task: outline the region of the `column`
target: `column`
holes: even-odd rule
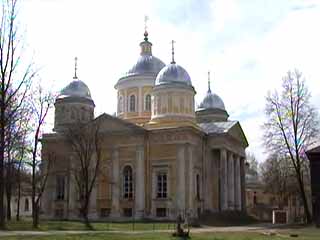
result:
[[[235,209],[237,210],[241,210],[241,182],[240,165],[240,158],[241,157],[237,156],[235,158]]]
[[[187,152],[189,159],[188,158],[189,162],[188,176],[187,176],[189,180],[189,210],[193,211],[192,212],[192,218],[195,213],[194,210],[194,205],[195,193],[194,188],[195,176],[193,168],[194,168],[193,159],[193,147],[190,145],[188,145]]]
[[[177,215],[181,214],[182,216],[183,214],[186,206],[185,205],[185,150],[186,146],[181,144],[177,148],[177,171],[176,180],[177,178],[176,185],[176,203]]]
[[[234,208],[234,163],[233,154],[231,153],[226,154],[228,155],[228,208],[229,210],[233,210]]]
[[[220,185],[220,193],[221,199],[220,197],[221,204],[220,202],[221,208],[222,212],[223,211],[228,209],[228,181],[227,157],[227,153],[225,149],[221,149],[220,154],[220,180],[221,178]]]
[[[144,216],[145,202],[145,181],[144,152],[144,147],[142,146],[138,146],[136,152],[136,163],[135,190],[135,215],[139,218]]]
[[[138,89],[137,105],[139,116],[140,116],[142,111],[144,111],[144,102],[145,100],[141,90],[142,90],[140,86]]]
[[[119,203],[120,197],[120,188],[121,184],[119,174],[120,174],[119,163],[119,149],[117,148],[112,150],[112,203],[111,216],[114,217],[119,217],[120,215]]]
[[[246,201],[245,184],[245,158],[241,157],[240,160],[240,170],[241,186],[241,209],[242,211],[246,211]]]

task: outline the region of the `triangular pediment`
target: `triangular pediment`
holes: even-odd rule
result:
[[[228,130],[228,134],[232,137],[240,142],[244,147],[248,147],[248,145],[249,145],[246,137],[239,122],[237,122],[229,129]]]
[[[136,133],[143,133],[147,130],[135,124],[130,122],[105,113],[103,113],[94,120],[95,122],[98,121],[100,122],[100,130],[101,132],[118,133],[129,133],[127,134]]]

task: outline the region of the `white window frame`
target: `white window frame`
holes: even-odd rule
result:
[[[123,195],[123,199],[125,199],[130,200],[134,198],[134,183],[133,174],[133,170],[132,166],[128,165],[125,165],[123,168],[122,173],[122,177],[123,179],[122,184],[123,188],[122,191]],[[126,174],[126,170],[127,168],[131,170],[131,174],[130,178],[126,178],[128,177],[124,174]]]
[[[156,198],[159,199],[167,199],[168,197],[168,172],[166,171],[160,171],[156,173]],[[160,183],[159,181],[160,179]]]

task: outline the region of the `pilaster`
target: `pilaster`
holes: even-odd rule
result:
[[[136,169],[135,174],[136,172],[135,180],[136,178],[135,185],[135,215],[139,218],[144,216],[145,204],[145,176],[144,155],[144,147],[142,146],[138,146],[136,152]]]
[[[120,181],[119,156],[119,150],[118,148],[114,148],[112,152],[112,202],[111,217],[119,217],[120,215],[119,203],[120,197],[121,182]]]
[[[186,179],[185,170],[185,153],[186,145],[181,144],[177,146],[177,179],[176,183],[177,181],[176,191],[177,189],[176,198],[176,203],[177,215],[179,214],[183,215],[186,207],[185,188],[185,177]]]

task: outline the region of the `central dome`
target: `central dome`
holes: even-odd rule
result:
[[[147,73],[158,74],[160,71],[165,65],[161,60],[156,57],[153,56],[148,54],[142,54],[144,55],[140,55],[137,61],[133,66],[127,73],[126,75],[128,76],[135,75],[143,74]]]
[[[155,85],[170,84],[182,84],[190,86],[192,86],[191,78],[185,69],[179,65],[175,63],[171,63],[165,67],[161,70],[157,76],[156,80]]]
[[[91,99],[91,96],[90,91],[87,85],[82,81],[78,80],[74,80],[64,88],[61,91],[58,97],[58,98],[73,97],[78,97]]]

